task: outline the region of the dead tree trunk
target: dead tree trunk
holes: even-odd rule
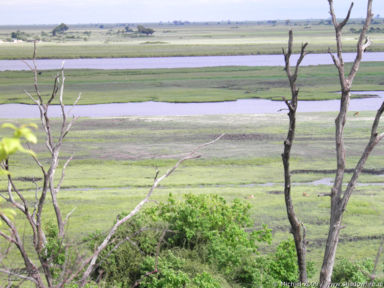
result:
[[[300,56],[296,64],[293,74],[290,69],[290,58],[292,54],[293,36],[292,29],[289,32],[288,51],[283,50],[285,61],[285,69],[290,84],[291,92],[291,100],[289,101],[285,99],[284,100],[289,110],[288,117],[289,115],[289,128],[287,136],[284,142],[284,151],[282,155],[282,159],[284,167],[284,175],[285,183],[284,187],[285,203],[288,217],[291,227],[291,232],[293,235],[296,249],[298,264],[300,274],[299,279],[301,283],[307,283],[306,256],[306,232],[305,227],[296,215],[293,205],[291,194],[290,163],[290,154],[295,134],[296,122],[296,113],[298,101],[298,95],[299,91],[296,86],[296,82],[298,73],[298,69],[303,59],[306,54],[305,49],[308,43],[302,44]]]
[[[343,28],[348,21],[353,7],[352,2],[346,17],[342,22],[338,23],[333,6],[333,0],[328,0],[330,8],[330,12],[336,35],[337,52],[336,56],[330,53],[334,63],[338,70],[341,89],[341,97],[339,113],[335,121],[336,129],[335,136],[336,146],[337,168],[334,184],[331,190],[331,211],[329,231],[320,275],[320,288],[327,288],[330,286],[337,247],[339,241],[340,231],[343,228],[342,223],[342,217],[359,176],[369,155],[375,146],[384,136],[384,134],[378,134],[377,129],[380,118],[384,110],[384,102],[377,112],[374,122],[372,126],[370,139],[362,155],[353,172],[352,177],[348,183],[347,187],[343,191],[343,181],[345,169],[345,157],[344,130],[350,97],[350,93],[353,81],[358,70],[364,51],[371,44],[366,35],[367,30],[373,16],[372,11],[372,4],[373,0],[368,0],[367,7],[367,15],[357,45],[357,53],[348,76],[345,74],[344,63],[342,53],[342,44],[341,37]]]

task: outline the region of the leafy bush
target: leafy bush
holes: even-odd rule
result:
[[[332,277],[332,282],[337,283],[353,282],[360,283],[365,283],[370,281],[370,275],[373,269],[373,263],[370,259],[366,259],[361,261],[356,261],[352,262],[342,257],[335,265]]]
[[[214,238],[225,233],[229,236],[226,232],[228,228],[228,224],[234,225],[240,229],[244,229],[252,224],[249,214],[250,206],[238,200],[234,200],[233,205],[228,205],[224,199],[216,195],[197,195],[187,194],[184,201],[176,201],[171,194],[167,202],[146,212],[152,215],[152,219],[156,221],[160,220],[169,224],[169,229],[176,232],[169,237],[168,242],[172,245],[192,248],[200,244],[204,244],[210,241]],[[269,235],[264,239],[259,240],[266,240],[270,237],[270,231],[266,228],[259,232],[253,232],[259,235]]]
[[[108,282],[113,282],[115,287],[128,287],[141,277],[140,267],[145,257],[151,256],[155,256],[161,226],[156,226],[147,214],[143,213],[134,217],[131,221],[119,229],[114,236],[112,242],[99,256],[98,266],[93,275],[94,280],[101,275]],[[89,248],[92,252],[95,247],[99,245],[101,240],[106,236],[100,232],[95,232],[86,239]],[[117,217],[120,219],[126,215],[124,212]]]
[[[52,222],[48,222],[45,226],[46,244],[45,244],[43,252],[41,256],[45,259],[51,259],[51,263],[55,265],[51,267],[51,272],[54,277],[59,275],[61,266],[65,263],[66,257],[65,253],[65,249],[62,244],[62,242],[58,236],[58,229]]]
[[[94,280],[102,273],[104,281],[115,287],[128,287],[137,284],[137,287],[233,287],[230,283],[247,287],[258,287],[260,283],[274,283],[272,277],[260,274],[268,273],[263,264],[271,262],[257,255],[258,243],[262,242],[271,243],[271,231],[265,226],[260,230],[255,230],[249,214],[250,206],[238,200],[228,204],[223,198],[216,195],[185,195],[185,200],[179,202],[171,194],[168,201],[144,210],[130,221],[121,227],[114,237],[113,244],[103,251],[98,264],[98,270],[94,275]],[[102,233],[95,233],[88,238],[91,251],[97,245],[102,237]]]
[[[161,256],[158,260],[158,265],[156,270],[155,260],[156,261],[154,257],[147,257],[141,267],[142,269],[142,274],[145,275],[140,282],[140,287],[156,288],[189,287],[196,287],[219,288],[221,287],[219,282],[208,273],[204,272],[193,275],[186,273],[183,269],[187,260],[174,255],[169,249],[162,258]]]
[[[284,282],[296,282],[298,279],[299,271],[298,269],[295,245],[293,241],[284,241],[278,246],[270,264],[270,270],[275,279],[278,279]]]

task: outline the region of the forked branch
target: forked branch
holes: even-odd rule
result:
[[[285,60],[285,70],[290,83],[291,93],[291,101],[284,99],[289,111],[288,115],[289,117],[289,127],[287,136],[284,142],[284,151],[282,155],[282,159],[284,167],[284,188],[285,202],[287,214],[291,226],[291,230],[294,239],[297,255],[298,264],[300,275],[300,283],[307,283],[306,256],[306,233],[304,224],[298,219],[295,212],[291,195],[291,185],[290,162],[290,155],[295,135],[296,123],[296,113],[298,102],[298,95],[299,91],[296,86],[296,82],[298,74],[299,66],[307,53],[305,50],[308,44],[306,43],[302,45],[300,55],[295,66],[294,72],[292,74],[290,67],[290,58],[292,54],[293,38],[292,29],[289,33],[288,48],[287,53],[283,48],[283,52]]]

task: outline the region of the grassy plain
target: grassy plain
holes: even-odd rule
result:
[[[66,70],[66,103],[72,103],[77,97],[79,92],[83,93],[80,104],[90,104],[153,101],[174,102],[205,102],[226,101],[239,99],[260,98],[279,100],[284,96],[288,97],[288,84],[285,73],[281,67],[214,67],[210,68],[157,69],[131,70]],[[298,82],[301,91],[300,100],[315,100],[334,99],[339,96],[334,92],[339,90],[337,71],[333,65],[301,67]],[[24,94],[24,90],[33,91],[33,76],[31,72],[23,71],[6,71],[0,73],[0,104],[11,103],[32,103],[30,99]],[[368,91],[373,90],[383,90],[384,62],[366,62],[361,65],[360,70],[354,82],[354,90]],[[40,90],[49,95],[56,71],[42,71],[39,77]]]
[[[112,57],[143,57],[166,56],[229,55],[276,54],[281,53],[281,47],[286,47],[288,29],[293,29],[295,36],[295,43],[309,42],[311,51],[319,53],[327,53],[329,47],[334,48],[334,31],[331,25],[325,25],[325,20],[309,20],[307,21],[296,21],[271,23],[263,22],[241,22],[193,23],[182,25],[175,25],[171,23],[149,23],[143,25],[154,29],[155,33],[149,36],[141,35],[134,32],[123,32],[126,25],[135,31],[136,24],[114,24],[104,25],[102,29],[97,25],[69,25],[69,31],[55,37],[50,36],[54,26],[0,26],[0,40],[9,41],[11,33],[19,30],[27,34],[26,39],[30,41],[37,39],[41,40],[38,46],[38,58],[89,58]],[[28,59],[32,57],[33,46],[31,42],[14,43],[4,42],[0,44],[0,59]],[[358,34],[352,33],[350,29],[361,29],[361,19],[352,19],[344,30],[343,47],[345,52],[355,51]],[[382,29],[371,32],[370,37],[374,45],[370,46],[369,51],[384,51],[384,25],[382,19],[375,19],[372,27]]]
[[[267,223],[274,232],[274,246],[281,240],[289,238],[289,225],[285,213],[283,190],[283,170],[281,162],[282,143],[287,129],[287,116],[283,113],[270,115],[243,115],[156,117],[136,117],[105,119],[79,119],[64,144],[62,153],[63,159],[74,153],[75,158],[66,172],[66,179],[59,197],[64,214],[76,207],[69,225],[69,235],[80,239],[92,231],[105,229],[111,225],[119,212],[129,210],[143,198],[153,180],[157,166],[164,173],[177,159],[197,145],[208,141],[222,133],[227,133],[223,139],[202,152],[203,158],[187,162],[154,193],[152,200],[163,201],[171,193],[180,197],[185,193],[216,193],[230,200],[238,198],[251,203],[255,229]],[[329,212],[329,198],[317,197],[318,193],[329,193],[330,187],[325,184],[334,175],[325,170],[335,169],[334,152],[334,113],[304,113],[298,115],[297,139],[292,150],[293,190],[294,202],[300,218],[306,224],[309,241],[309,258],[319,268],[326,235]],[[338,257],[344,256],[352,259],[373,258],[384,230],[383,216],[384,200],[383,176],[364,173],[359,181],[365,185],[356,188],[344,217],[346,228],[342,231]],[[350,115],[346,130],[347,168],[352,168],[365,144],[373,116],[372,112],[363,112],[358,116]],[[32,200],[35,186],[24,177],[39,176],[39,170],[22,155],[17,155],[11,162],[13,174],[18,184]],[[368,162],[367,168],[383,168],[384,146],[379,145]],[[38,131],[40,143],[33,148],[42,161],[46,161],[42,132]],[[4,120],[4,122],[24,123],[32,120]],[[308,173],[294,171],[304,169],[316,170]],[[311,182],[324,179],[323,184],[315,185]],[[5,190],[6,182],[2,180],[0,186]],[[44,213],[54,213],[48,209]],[[262,247],[268,251],[271,247]]]
[[[66,179],[59,197],[64,214],[76,207],[68,228],[69,236],[79,239],[94,231],[108,229],[118,213],[131,209],[142,199],[152,183],[156,168],[164,172],[184,153],[222,133],[227,133],[224,138],[203,152],[203,158],[185,163],[172,177],[164,181],[153,196],[153,200],[162,201],[171,193],[180,196],[185,193],[216,193],[230,200],[238,197],[251,204],[256,229],[267,223],[274,233],[274,245],[290,237],[283,196],[283,170],[280,156],[287,127],[287,117],[284,113],[269,115],[240,115],[161,117],[136,117],[105,119],[79,119],[65,142],[62,153],[63,158],[76,154],[66,173]],[[297,26],[242,24],[189,25],[183,26],[168,25],[156,26],[154,36],[142,37],[117,33],[121,26],[103,28],[77,27],[67,35],[81,38],[52,39],[39,44],[39,58],[171,56],[281,53],[281,47],[286,47],[287,29],[294,28],[296,42],[310,42],[312,51],[323,52],[333,45],[334,33],[329,25],[315,25],[305,22]],[[66,101],[70,104],[82,92],[81,104],[150,101],[185,102],[225,101],[246,98],[264,98],[278,100],[287,95],[287,81],[282,67],[218,67],[214,68],[142,70],[66,70]],[[326,236],[329,213],[329,199],[316,195],[330,192],[330,187],[326,184],[334,175],[328,171],[335,168],[334,153],[334,113],[304,113],[298,115],[297,139],[294,145],[292,162],[294,189],[294,200],[299,216],[306,225],[309,242],[309,258],[319,269]],[[384,234],[383,216],[384,200],[383,175],[364,173],[346,211],[338,254],[353,260],[375,256],[379,239]],[[301,100],[334,99],[338,88],[336,70],[332,65],[301,67],[299,81]],[[349,115],[346,134],[348,168],[353,168],[368,138],[373,113],[362,112],[357,116]],[[0,72],[0,103],[29,103],[23,92],[32,90],[32,76],[30,72]],[[29,200],[33,202],[34,186],[27,177],[40,177],[39,170],[22,155],[16,155],[11,161],[13,175]],[[363,63],[354,84],[354,90],[383,90],[383,63]],[[30,58],[32,43],[0,43],[0,59]],[[367,164],[367,168],[383,168],[384,149],[382,144],[373,153]],[[43,71],[39,79],[41,89],[47,96],[56,71]],[[38,130],[39,144],[33,147],[43,162],[47,160],[42,132]],[[384,49],[384,34],[372,33],[371,38],[375,44],[371,49],[377,51]],[[346,30],[344,51],[353,51],[356,35]],[[21,27],[30,34],[50,31],[52,27]],[[1,27],[0,38],[5,38],[19,27]],[[32,120],[6,120],[1,122],[27,123]],[[0,187],[3,193],[7,185],[2,179]],[[53,211],[47,209],[45,213],[53,216]],[[346,28],[359,27],[354,23]],[[271,247],[261,247],[268,252]],[[297,170],[313,170],[306,173]]]

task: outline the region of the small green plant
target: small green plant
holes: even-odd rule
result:
[[[65,250],[63,246],[62,240],[58,236],[58,229],[56,225],[51,221],[45,225],[45,230],[46,242],[42,256],[42,257],[46,259],[50,259],[50,261],[53,265],[51,269],[51,272],[55,278],[57,276],[60,274],[60,270],[66,259]]]

